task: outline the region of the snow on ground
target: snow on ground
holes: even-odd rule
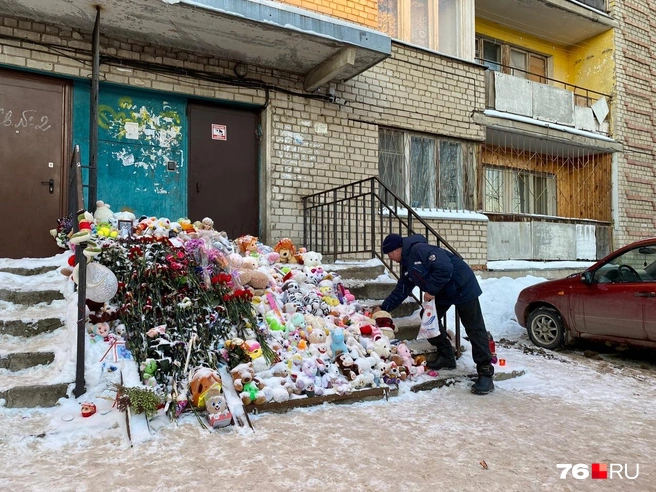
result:
[[[656,473],[651,457],[656,441],[656,367],[614,363],[612,359],[592,360],[573,352],[536,352],[514,317],[514,301],[522,288],[545,280],[537,277],[479,279],[483,290],[481,302],[487,325],[497,340],[505,337],[510,343],[497,345],[497,354],[508,362],[496,372],[525,371],[523,376],[496,382],[496,392],[486,396],[472,395],[465,380],[448,387],[415,393],[403,386],[398,396],[385,400],[346,404],[330,404],[278,414],[266,413],[251,416],[255,431],[225,429],[213,432],[203,429],[192,414],[187,414],[175,425],[162,416],[151,422],[151,435],[141,414],[132,417],[132,448],[127,437],[124,414],[111,408],[113,393],[106,388],[119,375],[97,365],[87,373],[87,394],[76,400],[64,400],[54,409],[0,409],[0,490],[114,491],[187,490],[241,490],[430,491],[616,490],[630,486],[635,490],[656,490]],[[620,463],[628,466],[632,476],[639,465],[639,475],[635,480],[621,479],[602,480],[561,478],[558,463]],[[80,417],[79,403],[90,399],[98,404],[98,413],[87,419]],[[131,381],[138,377],[135,366],[124,362],[124,375]],[[459,369],[474,369],[469,351],[458,362]],[[101,342],[88,349],[93,357],[104,351]],[[0,380],[9,374],[0,370]]]

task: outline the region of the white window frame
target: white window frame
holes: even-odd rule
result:
[[[381,127],[379,131],[397,132],[402,134],[402,148],[403,161],[401,167],[403,171],[403,184],[403,195],[399,197],[407,202],[411,207],[426,210],[465,210],[465,188],[464,184],[465,166],[465,161],[469,156],[467,150],[466,143],[461,141],[429,135]],[[433,190],[428,199],[433,203],[427,203],[422,206],[413,206],[412,187],[412,162],[411,150],[413,137],[432,140],[433,144],[432,162],[433,166]],[[458,161],[453,168],[456,174],[449,177],[456,183],[454,188],[458,191],[455,195],[456,203],[444,204],[445,196],[440,196],[441,182],[441,172],[444,168],[440,165],[441,143],[449,143],[458,145],[459,151]],[[387,184],[393,190],[395,185]],[[475,163],[471,162],[470,166],[475,167]],[[380,160],[379,162],[379,174],[380,172]]]
[[[524,215],[536,215],[557,216],[557,182],[554,174],[500,167],[485,164],[483,167],[484,171],[484,212]],[[538,212],[535,198],[546,192],[546,210]],[[546,189],[537,190],[538,178],[546,178]],[[523,192],[520,192],[520,178],[524,179]],[[490,187],[490,182],[493,178],[496,183],[496,187]]]

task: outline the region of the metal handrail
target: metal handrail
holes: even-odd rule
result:
[[[572,88],[571,92],[579,96],[584,97],[589,101],[594,98],[595,101],[603,97],[610,99],[613,97],[609,94],[578,86],[574,84],[542,75],[542,74],[533,72],[497,62],[493,60],[489,60],[484,58],[479,57],[475,60],[483,65],[493,64],[494,65],[507,70],[502,72],[512,75],[514,71],[520,72],[537,77],[541,80],[537,83],[547,84],[548,81],[557,84],[561,84],[566,89]],[[585,94],[583,95],[576,91],[581,91]],[[590,96],[592,94],[598,96],[596,97]]]
[[[304,222],[303,243],[308,250],[316,251],[325,256],[332,256],[335,262],[339,256],[365,254],[380,260],[388,271],[399,280],[401,272],[401,265],[386,259],[382,249],[382,240],[385,235],[394,232],[404,236],[420,233],[426,237],[429,243],[442,247],[461,257],[455,249],[409,205],[397,195],[376,176],[374,176],[318,193],[302,197]],[[456,312],[456,354],[460,356],[460,327],[459,318]],[[446,315],[440,321],[446,329]],[[412,297],[421,305],[420,299],[412,293]]]

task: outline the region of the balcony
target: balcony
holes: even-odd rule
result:
[[[566,46],[574,45],[620,25],[606,13],[606,0],[476,0],[476,7],[475,14],[477,18],[485,19],[522,32]]]
[[[522,73],[526,78],[490,70],[486,74],[486,108],[534,120],[577,130],[605,135],[609,135],[610,106],[610,97],[611,96],[553,79],[537,76],[546,83],[527,80],[532,75],[527,72]],[[513,72],[521,73],[521,70],[514,68]]]

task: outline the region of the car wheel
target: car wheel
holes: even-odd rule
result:
[[[564,323],[558,311],[553,308],[547,307],[540,307],[529,313],[527,324],[529,337],[532,342],[539,347],[547,349],[554,349],[558,347],[563,343],[564,337]]]

